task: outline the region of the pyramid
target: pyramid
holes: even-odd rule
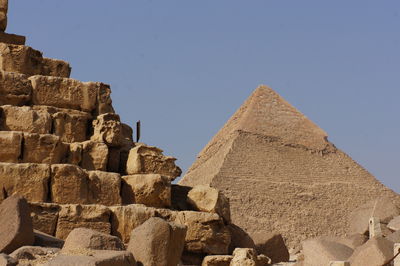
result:
[[[400,196],[384,186],[362,167],[328,141],[326,133],[269,87],[260,85],[199,154],[197,159],[179,184],[191,186],[202,184],[207,184],[222,190],[230,200],[233,223],[247,231],[250,235],[265,231],[277,231],[282,233],[289,245],[296,246],[301,240],[318,235],[345,235],[347,226],[347,216],[353,209],[374,197],[387,196],[399,207]]]

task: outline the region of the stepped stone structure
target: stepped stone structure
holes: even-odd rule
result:
[[[399,207],[400,199],[399,195],[382,185],[367,171],[327,140],[327,134],[267,86],[260,86],[253,93],[198,155],[197,159],[179,184],[191,186],[205,184],[220,189],[230,200],[232,222],[245,230],[251,235],[266,231],[278,231],[286,238],[286,242],[293,246],[306,238],[325,234],[336,235],[345,235],[348,221],[347,216],[353,209],[378,196],[387,196]]]

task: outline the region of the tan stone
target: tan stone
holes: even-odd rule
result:
[[[7,33],[3,32],[0,32],[0,41],[1,43],[5,43],[17,45],[25,45],[26,38],[23,36],[12,34]],[[0,23],[1,25],[1,21]]]
[[[188,198],[187,199],[189,203],[194,209],[194,210],[207,212],[216,213],[222,217],[226,222],[230,223],[230,212],[229,199],[224,196],[218,189],[211,187],[207,185],[197,185],[190,190],[188,194]]]
[[[66,241],[57,238],[53,236],[37,230],[34,230],[34,246],[48,247],[61,248],[64,246],[64,242]]]
[[[51,167],[51,201],[55,203],[62,204],[85,204],[90,202],[89,197],[89,178],[87,172],[86,172],[78,166],[66,164],[52,164]]]
[[[390,220],[390,221],[387,226],[387,228],[388,228],[393,231],[397,231],[400,230],[400,216],[397,216]]]
[[[6,30],[7,24],[7,20],[8,4],[8,0],[1,0],[0,3],[0,32],[4,32]]]
[[[126,170],[128,175],[141,174],[160,174],[167,177],[172,181],[181,174],[181,169],[175,165],[175,158],[171,157],[164,156],[161,149],[152,146],[148,146],[144,144],[139,144],[130,150]]]
[[[98,88],[97,93],[97,106],[95,112],[96,115],[99,115],[107,113],[114,113],[114,109],[112,105],[111,94],[111,90],[109,85],[107,84],[101,83],[99,82],[95,84]]]
[[[61,163],[66,158],[68,146],[61,142],[60,137],[48,134],[24,133],[23,152],[22,161],[26,163],[50,163],[48,164],[56,163],[54,164]]]
[[[233,256],[229,255],[212,255],[204,257],[201,266],[229,266],[233,258]]]
[[[66,205],[61,205],[61,209],[58,220],[56,232],[56,237],[64,240],[73,229],[82,227],[92,229],[103,233],[110,234],[111,230],[110,219],[110,210],[104,206],[100,205],[76,205],[70,204]]]
[[[180,259],[184,246],[186,230],[187,230],[186,226],[178,225],[173,223],[169,223],[160,218],[153,217],[149,219],[144,223],[132,231],[129,243],[127,250],[131,252],[138,263],[142,265],[155,266],[173,266],[177,265]]]
[[[394,243],[390,241],[383,238],[374,238],[369,240],[364,244],[355,249],[353,254],[349,259],[350,265],[355,266],[366,266],[364,265],[373,266],[381,266],[393,257],[393,249]]]
[[[36,75],[48,75],[57,76],[68,77],[70,73],[70,68],[68,63],[60,60],[48,59],[43,58],[41,52],[33,49],[27,46],[10,44],[0,43],[0,69],[4,71],[21,73],[29,76]]]
[[[0,131],[0,162],[6,162],[15,163],[19,162],[19,160],[21,156],[21,147],[23,136],[21,132],[16,132]]]
[[[257,253],[266,255],[268,257],[272,260],[272,263],[284,262],[288,262],[290,257],[288,249],[285,244],[284,240],[281,234],[274,232],[270,233],[260,232],[252,235],[253,240],[256,246]]]
[[[29,133],[47,134],[51,133],[52,123],[52,119],[49,113],[44,110],[34,110],[30,107],[26,106],[20,107],[8,105],[0,106],[0,130],[13,131],[21,131]]]
[[[47,247],[29,246],[24,246],[17,249],[10,254],[10,256],[20,261],[21,260],[35,260],[37,257],[50,255],[51,254],[55,254],[61,250],[58,248]]]
[[[0,253],[0,265],[3,266],[16,266],[18,265],[18,261],[10,256],[6,254],[2,253]]]
[[[122,176],[123,181],[122,186],[122,198],[124,204],[133,204],[131,203],[143,204],[147,206],[163,208],[171,206],[171,185],[168,178],[157,174],[141,174],[136,175]]]
[[[93,128],[94,132],[91,138],[92,141],[99,142],[103,142],[112,147],[116,147],[121,145],[123,136],[122,133],[122,125],[120,121],[119,115],[112,113],[105,113],[107,114],[102,114],[98,116],[93,122]]]
[[[176,212],[175,222],[184,225],[188,227],[185,244],[185,250],[190,252],[212,254],[218,255],[223,254],[227,254],[229,245],[231,240],[230,232],[221,219],[217,214],[211,213],[188,211]]]
[[[108,156],[108,148],[106,144],[98,142],[88,141],[86,141],[82,143],[82,156],[81,167],[87,170],[96,170],[105,171],[107,170]]]
[[[121,190],[121,178],[119,174],[115,173],[111,173],[99,171],[89,171],[89,202],[92,204],[100,204],[108,206],[113,205],[120,205],[121,203],[120,188]]]
[[[230,266],[266,266],[271,264],[271,260],[267,257],[264,255],[257,255],[257,254],[256,250],[248,248],[236,248],[233,253],[233,257],[231,261]]]
[[[345,236],[349,224],[346,218],[353,209],[371,199],[383,195],[390,198],[396,205],[400,206],[400,196],[383,185],[347,155],[328,141],[326,133],[271,89],[266,86],[260,86],[254,92],[204,148],[199,154],[196,161],[178,183],[182,185],[191,186],[206,184],[221,190],[230,201],[232,222],[251,234],[263,230],[280,232],[284,237],[288,246],[293,247],[305,238],[329,234]]]
[[[92,117],[87,113],[73,110],[59,109],[57,110],[59,111],[52,114],[53,124],[53,134],[59,136],[63,142],[73,143],[71,142],[82,142],[87,140],[88,121]]]
[[[82,266],[107,266],[111,265],[124,266],[136,266],[135,260],[131,253],[126,251],[117,251],[101,250],[103,251],[95,250],[90,251],[82,251],[82,254],[77,254],[71,255],[61,254],[57,256],[51,260],[45,265],[50,266],[57,266],[61,265],[66,266],[73,266],[77,265]]]
[[[34,241],[33,229],[32,222],[30,215],[29,206],[26,200],[16,195],[10,197],[3,201],[0,205],[0,222],[1,226],[0,235],[0,253],[4,253],[8,254],[12,252],[18,248],[22,246],[28,245],[32,245]]]
[[[321,238],[315,238],[313,239],[309,239],[302,242],[303,251],[304,257],[304,265],[311,266],[315,266],[328,265],[330,261],[345,261],[353,254],[353,249],[341,243]]]
[[[379,197],[379,198],[369,201],[353,210],[348,217],[349,225],[348,234],[365,234],[369,229],[369,221],[371,217],[375,217],[379,219],[383,223],[387,223],[394,217],[400,214],[399,210],[392,202],[389,198],[383,197]]]
[[[48,193],[48,186],[50,178],[50,167],[45,164],[24,164],[4,163],[0,163],[0,202],[8,196],[15,194],[23,196],[30,201],[44,202],[47,201]]]
[[[21,74],[2,71],[0,69],[0,105],[8,105],[6,104],[15,105],[23,105],[28,103],[31,99],[32,93],[32,89],[31,82],[28,80],[26,75]]]
[[[32,203],[31,201],[30,205],[31,215],[34,229],[50,235],[55,235],[57,224],[58,219],[58,215],[61,209],[60,205],[51,203]]]
[[[70,164],[79,165],[81,164],[82,159],[83,147],[82,143],[72,143],[68,145],[68,152],[66,160],[66,163]]]
[[[231,241],[228,252],[231,255],[235,248],[251,248],[256,249],[256,246],[253,240],[247,232],[246,232],[241,228],[233,224],[228,224],[227,227],[230,233],[231,237]]]
[[[65,241],[65,243],[62,249],[62,253],[67,254],[73,253],[78,251],[82,249],[99,250],[126,250],[123,244],[119,238],[111,235],[99,232],[86,228],[76,228],[71,231]]]
[[[147,207],[143,205],[139,204],[130,204],[132,205],[120,206],[115,206],[109,207],[112,213],[111,220],[112,231],[112,235],[114,235],[122,239],[124,243],[128,243],[130,239],[130,233],[137,227],[142,224],[151,217],[155,217],[155,209]]]

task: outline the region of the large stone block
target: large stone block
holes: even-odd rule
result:
[[[19,160],[21,156],[21,148],[23,136],[21,132],[1,131],[0,132],[0,162],[8,162],[17,163]]]
[[[182,173],[181,169],[175,165],[176,159],[172,157],[164,156],[161,149],[152,146],[148,146],[144,144],[137,144],[137,146],[131,149],[129,153],[126,170],[128,175],[141,174],[160,174],[167,177],[172,181]]]
[[[61,209],[60,205],[52,203],[45,203],[31,202],[30,207],[31,215],[34,229],[50,235],[55,235],[56,231],[57,223],[58,219],[58,215]]]
[[[98,142],[88,141],[86,141],[82,143],[82,160],[80,164],[82,168],[89,170],[96,170],[105,171],[107,170],[108,158],[108,148],[106,144]]]
[[[126,251],[96,250],[90,251],[82,251],[82,254],[67,255],[61,253],[54,258],[49,261],[46,265],[49,266],[61,266],[59,265],[68,266],[74,266],[78,265],[87,266],[109,266],[113,265],[120,266],[135,266],[137,265],[134,258],[131,253]]]
[[[68,205],[62,205],[59,214],[56,232],[56,237],[63,239],[65,239],[68,235],[73,229],[82,227],[92,229],[103,233],[110,234],[111,230],[110,219],[110,211],[107,207],[100,205],[76,205],[70,204]]]
[[[32,93],[32,89],[31,82],[28,80],[26,75],[21,74],[2,71],[0,69],[0,105],[8,105],[6,104],[15,105],[23,105],[28,103],[31,99]]]
[[[0,32],[0,41],[1,43],[5,43],[17,45],[25,45],[26,38],[23,36],[13,34],[9,34],[4,32]],[[1,14],[1,10],[0,12]],[[1,21],[0,23],[1,25]]]
[[[0,69],[6,71],[11,72],[15,72],[28,75],[28,76],[37,75],[47,75],[65,77],[69,77],[70,71],[70,66],[66,61],[43,58],[42,53],[27,46],[10,44],[0,43]]]
[[[48,187],[50,176],[50,167],[45,164],[28,164],[0,163],[0,201],[11,195],[16,194],[23,196],[29,201],[42,202],[47,201],[48,193]]]
[[[24,133],[23,152],[22,161],[28,163],[46,163],[55,164],[63,162],[66,158],[68,149],[67,145],[61,142],[60,138],[57,136],[49,134]]]
[[[122,125],[120,121],[119,115],[112,113],[105,113],[107,114],[102,114],[97,117],[93,122],[93,129],[94,131],[91,140],[97,142],[102,142],[106,143],[109,147],[117,147],[121,145],[123,138]]]
[[[123,181],[122,186],[122,198],[124,204],[130,204],[134,203],[141,204],[152,207],[166,208],[171,206],[171,186],[170,182],[168,178],[157,174],[140,174],[136,175],[122,176]]]
[[[51,166],[51,201],[55,203],[62,204],[85,204],[89,203],[89,178],[87,172],[77,166],[68,164],[55,164]]]
[[[389,261],[393,256],[393,249],[394,243],[386,239],[382,238],[372,238],[365,243],[354,250],[354,252],[349,259],[350,265],[355,266],[365,266],[363,265],[375,266],[386,265],[385,263]]]
[[[120,194],[121,186],[121,178],[119,174],[100,171],[89,171],[89,202],[92,204],[100,204],[108,206],[113,205],[121,205],[121,198]]]
[[[29,133],[47,134],[51,133],[52,125],[52,119],[50,114],[44,110],[35,110],[28,106],[19,107],[17,106],[5,105],[0,107],[0,130],[15,131],[21,131]]]

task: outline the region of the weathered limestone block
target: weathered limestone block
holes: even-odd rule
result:
[[[190,252],[199,253],[213,254],[217,255],[222,254],[227,254],[231,238],[228,228],[225,226],[223,221],[217,214],[211,213],[188,211],[176,212],[175,222],[181,224],[185,225],[189,228],[186,235],[185,250]]]
[[[2,253],[0,253],[0,265],[5,266],[16,266],[18,265],[18,261],[10,256],[6,254]]]
[[[233,252],[233,257],[230,263],[230,266],[264,266],[272,264],[270,259],[264,255],[257,255],[257,254],[256,250],[248,248],[236,248]]]
[[[184,246],[185,238],[187,227],[173,223],[170,223],[160,218],[153,217],[132,231],[127,251],[133,252],[132,253],[138,263],[142,265],[155,266],[174,266],[178,265]]]
[[[271,233],[257,233],[252,235],[256,248],[258,254],[264,254],[272,260],[272,263],[284,262],[288,262],[290,257],[288,249],[285,244],[284,240],[281,234],[273,232]]]
[[[172,209],[177,210],[193,210],[191,206],[188,204],[187,200],[187,196],[192,187],[179,185],[175,184],[171,184],[171,201]]]
[[[60,205],[51,203],[37,203],[31,202],[30,205],[31,215],[34,229],[50,235],[55,235],[56,231],[57,223],[58,219],[58,215],[61,209]]]
[[[137,146],[131,149],[129,153],[126,170],[128,175],[141,174],[160,174],[167,177],[172,181],[177,177],[181,175],[181,169],[175,165],[175,158],[171,157],[164,156],[161,149],[152,146],[148,146],[144,144],[137,144]]]
[[[81,167],[87,170],[96,170],[105,171],[107,170],[108,156],[108,148],[106,144],[98,142],[88,141],[86,141],[82,143],[82,156]]]
[[[91,113],[96,107],[96,101],[98,88],[94,82],[80,82],[80,81],[68,78],[62,78],[36,75],[29,78],[32,82],[33,92],[32,102],[36,105],[46,105],[60,108],[64,108],[84,111]]]
[[[21,157],[21,147],[23,136],[21,132],[4,131],[0,131],[0,162],[5,162],[16,163],[18,162],[20,157]]]
[[[1,227],[0,234],[0,253],[4,253],[9,254],[18,248],[22,246],[28,245],[32,245],[34,241],[33,229],[32,222],[30,215],[29,206],[26,200],[16,195],[15,195],[8,198],[1,203],[0,208],[0,223]]]
[[[139,174],[135,175],[123,176],[122,189],[122,199],[124,204],[134,204],[132,203],[143,204],[152,207],[166,208],[171,206],[171,186],[170,182],[168,178],[157,174]]]
[[[124,244],[122,242],[118,237],[103,233],[93,230],[86,228],[76,228],[71,231],[67,238],[66,237],[65,243],[62,249],[62,253],[67,254],[78,252],[83,249],[90,250],[125,250]]]
[[[44,110],[35,110],[28,106],[19,107],[17,106],[5,105],[0,107],[0,130],[13,131],[21,131],[29,133],[47,134],[51,133],[52,123],[52,119],[49,113]]]
[[[92,229],[103,233],[110,234],[111,230],[110,219],[110,211],[107,207],[100,205],[76,205],[70,204],[66,205],[61,205],[61,210],[59,214],[56,232],[56,237],[64,240],[73,229],[82,227]]]
[[[47,200],[48,194],[48,186],[50,178],[50,167],[45,164],[28,164],[0,163],[0,202],[8,196],[15,194],[23,196],[29,201],[44,202]]]
[[[97,82],[96,85],[98,89],[97,92],[97,104],[95,112],[95,115],[99,115],[107,113],[114,113],[114,109],[112,105],[111,94],[111,90],[109,85],[103,83]]]
[[[51,167],[51,201],[55,203],[62,204],[86,204],[90,202],[89,197],[89,178],[87,172],[77,166],[68,164],[52,164]]]
[[[248,233],[238,226],[234,224],[230,224],[226,226],[230,232],[231,238],[231,242],[230,244],[228,253],[231,254],[235,249],[236,248],[251,248],[256,249],[256,246],[253,240]]]
[[[212,255],[204,257],[201,266],[230,266],[230,264],[233,258],[233,256],[229,255]]]
[[[49,261],[46,265],[49,266],[58,266],[62,265],[69,266],[77,265],[90,266],[106,266],[110,265],[125,266],[135,266],[137,265],[133,256],[130,252],[125,251],[95,250],[90,251],[83,251],[82,254],[76,254],[72,255],[62,254],[57,255],[57,256]]]
[[[197,185],[190,190],[188,194],[188,199],[187,197],[188,202],[194,209],[194,210],[207,212],[216,213],[222,217],[225,221],[229,223],[231,219],[230,214],[230,210],[229,199],[224,196],[222,192],[215,188],[213,188],[207,185]]]
[[[400,216],[397,216],[390,220],[390,221],[387,226],[387,228],[388,228],[393,231],[397,231],[400,230]]]
[[[379,218],[382,223],[387,223],[394,217],[400,215],[398,208],[393,204],[391,200],[385,197],[382,197],[368,202],[360,206],[350,213],[348,218],[349,226],[348,231],[348,235],[357,234],[364,234],[368,232],[369,226],[369,218],[374,217]]]
[[[3,43],[18,45],[25,45],[26,38],[23,36],[12,34],[7,33],[3,32],[0,32],[0,42]],[[0,18],[1,16],[1,11],[0,13]],[[0,23],[1,25],[1,21]]]
[[[10,44],[0,43],[0,69],[4,71],[21,73],[29,76],[36,75],[50,75],[55,76],[68,77],[70,73],[70,68],[68,63],[64,61],[58,60],[48,59],[44,59],[41,52],[33,49],[27,46]]]
[[[376,265],[377,266],[383,265],[385,263],[393,257],[393,249],[394,243],[386,239],[382,238],[372,238],[365,243],[354,250],[354,252],[348,260],[350,261],[350,265],[355,266],[371,265],[372,266]]]
[[[112,231],[112,235],[114,235],[122,239],[124,243],[128,243],[130,239],[130,235],[132,231],[137,227],[142,224],[151,217],[155,217],[155,209],[147,207],[143,205],[139,204],[131,204],[133,205],[119,206],[115,206],[109,207],[112,213],[111,220]]]
[[[49,247],[59,248],[59,249],[63,247],[65,241],[57,238],[53,236],[37,230],[34,230],[34,246]]]
[[[0,70],[0,105],[8,105],[6,104],[15,105],[23,105],[28,103],[31,99],[32,93],[32,89],[31,82],[28,80],[26,75],[15,73],[7,72]]]
[[[0,32],[4,32],[6,30],[7,24],[7,20],[8,4],[8,0],[1,0],[0,3]]]
[[[89,202],[92,204],[100,204],[108,206],[113,205],[121,205],[121,198],[120,194],[121,186],[121,178],[119,174],[100,171],[89,171]]]
[[[82,160],[82,155],[83,145],[80,143],[72,143],[67,146],[69,147],[67,157],[65,162],[69,164],[80,165],[80,164]]]
[[[61,163],[66,158],[68,147],[63,143],[61,141],[59,137],[54,135],[48,134],[24,133],[23,152],[22,161],[28,163],[50,163],[48,164],[56,163],[54,164]]]
[[[112,113],[105,113],[107,114],[102,114],[98,116],[93,122],[93,127],[94,133],[90,140],[97,142],[102,142],[106,143],[109,147],[117,147],[121,145],[123,140],[122,124],[121,124],[119,115]]]
[[[51,254],[55,254],[61,250],[58,248],[45,247],[31,246],[24,246],[17,249],[10,254],[10,256],[18,260],[35,260],[37,257],[50,255]]]

